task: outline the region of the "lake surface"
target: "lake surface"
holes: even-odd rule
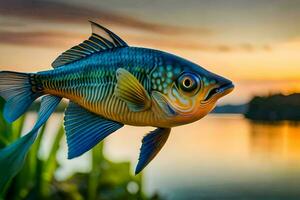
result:
[[[199,121],[185,126],[173,128],[170,137],[163,149],[144,171],[144,183],[145,191],[151,194],[157,192],[163,197],[176,200],[197,199],[216,199],[241,200],[256,199],[260,200],[300,199],[300,124],[285,122],[275,124],[265,123],[255,123],[248,120],[239,115],[210,115]],[[154,128],[131,127],[127,126],[105,139],[105,155],[113,161],[124,161],[131,160],[133,169],[132,173],[137,162],[142,136]],[[63,179],[75,171],[89,171],[89,155],[87,154],[73,160],[66,160],[67,150],[64,140],[58,158],[62,166],[56,176]],[[51,126],[47,127],[47,140],[43,141],[45,149],[41,153],[41,157],[47,151],[47,147],[52,138],[51,131],[57,128],[63,117],[59,114],[55,114],[50,120]],[[31,124],[35,116],[30,116],[27,123]],[[26,131],[31,127],[25,127]]]

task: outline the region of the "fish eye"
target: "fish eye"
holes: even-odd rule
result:
[[[178,85],[180,89],[181,90],[185,92],[193,92],[193,94],[199,90],[200,86],[200,81],[198,76],[194,74],[190,73],[185,73],[181,75],[178,80]]]
[[[192,80],[191,79],[187,77],[187,79],[186,77],[183,81],[183,86],[187,88],[191,87],[192,83]]]

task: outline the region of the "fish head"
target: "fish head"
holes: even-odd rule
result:
[[[162,110],[164,113],[174,125],[180,125],[193,122],[205,116],[215,107],[217,100],[231,92],[234,88],[233,83],[229,80],[211,72],[196,64],[177,57],[171,61],[166,62],[163,66],[159,66],[152,74],[152,83],[156,92],[160,92],[160,97],[158,101],[158,107],[164,107]]]

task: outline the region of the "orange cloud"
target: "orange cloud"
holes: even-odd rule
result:
[[[67,32],[35,31],[28,32],[12,31],[0,31],[0,43],[5,44],[16,45],[41,47],[52,48],[63,47],[67,45],[69,40],[77,40],[77,39],[82,37],[82,35],[74,33]]]

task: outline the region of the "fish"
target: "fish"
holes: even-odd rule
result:
[[[156,156],[165,144],[171,132],[171,128],[194,122],[204,117],[215,107],[217,100],[231,92],[234,87],[232,81],[207,70],[199,65],[180,57],[164,51],[146,48],[129,46],[126,42],[114,33],[100,24],[91,21],[92,33],[88,39],[66,51],[57,57],[52,64],[53,69],[34,73],[24,73],[9,71],[0,71],[0,94],[6,101],[3,111],[4,118],[11,123],[23,115],[32,103],[41,96],[41,103],[37,120],[32,130],[11,144],[0,150],[0,188],[20,171],[29,150],[38,135],[38,130],[48,119],[63,98],[69,100],[64,116],[64,125],[68,149],[68,158],[71,159],[80,156],[91,149],[105,138],[125,125],[138,126],[147,126],[156,127],[156,129],[146,134],[142,140],[138,162],[134,174],[140,173]]]

